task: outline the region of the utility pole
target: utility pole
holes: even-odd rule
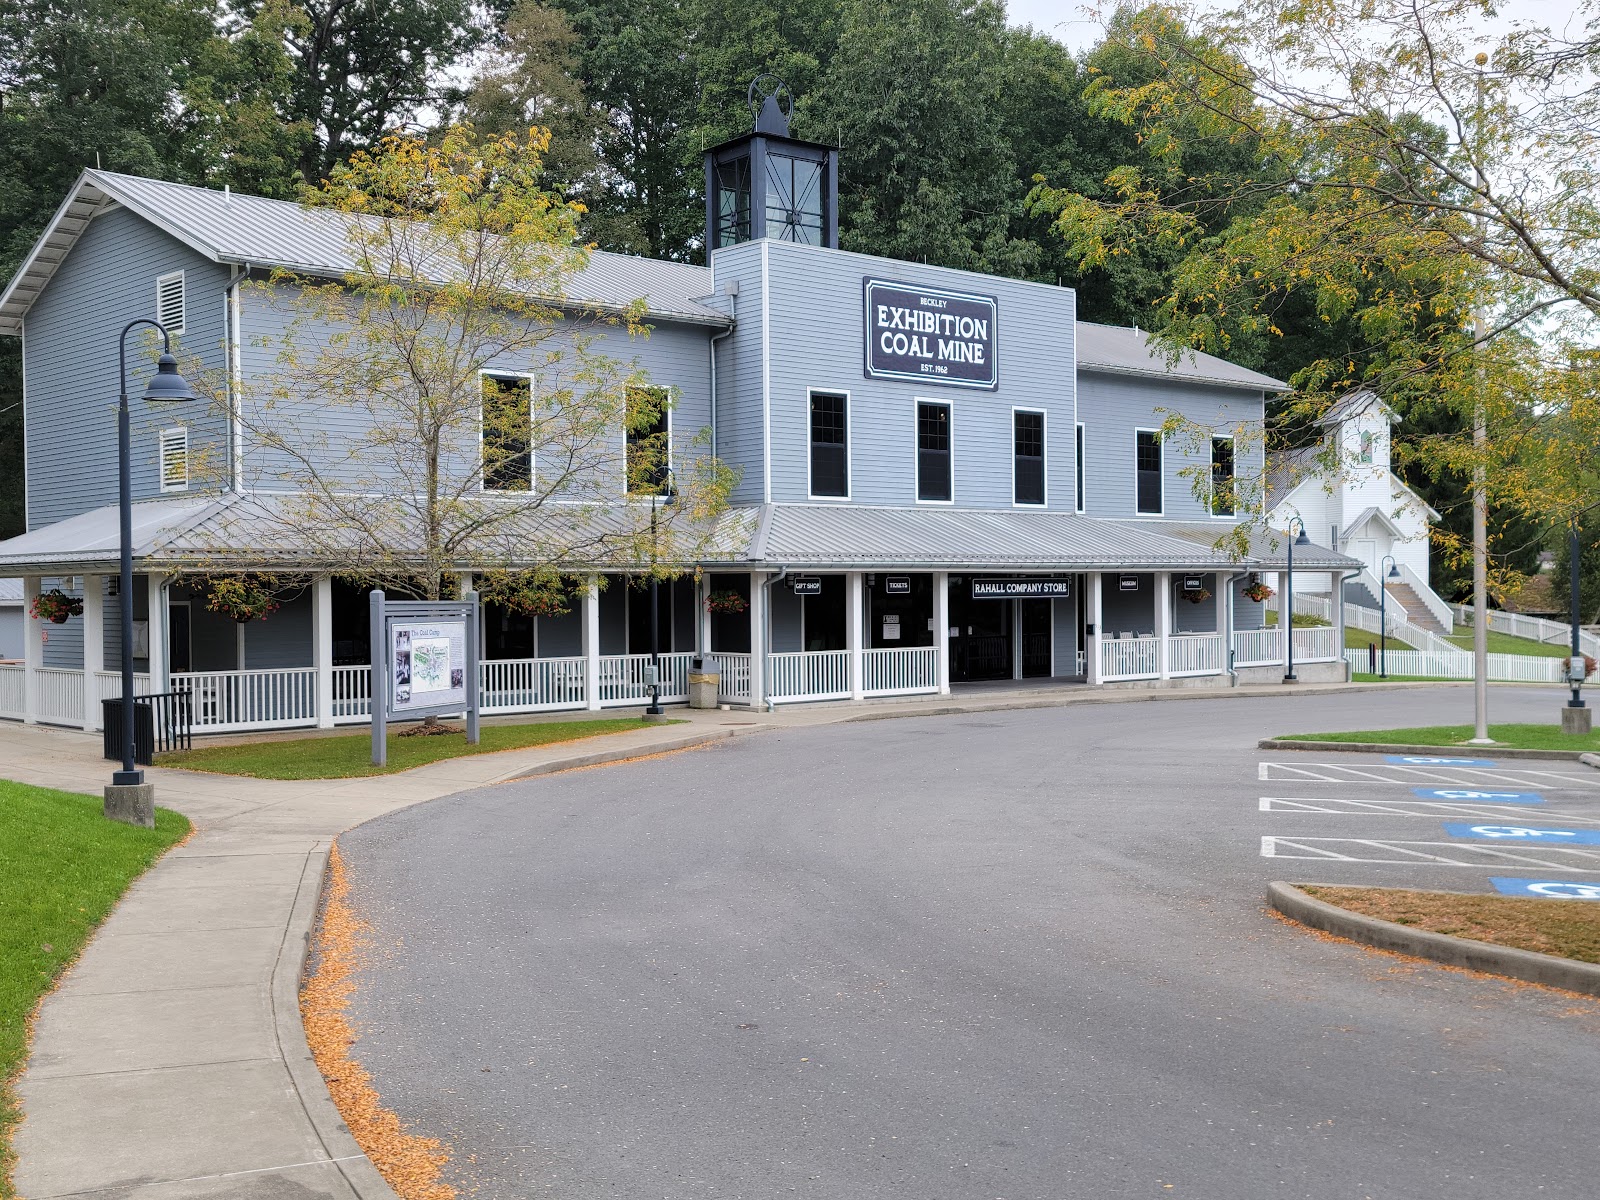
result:
[[[1473,532],[1473,581],[1474,729],[1473,744],[1492,744],[1488,731],[1487,659],[1488,608],[1487,603],[1487,509],[1485,456],[1488,442],[1486,392],[1487,381],[1482,359],[1487,329],[1481,301],[1474,308],[1474,352],[1478,359],[1474,409],[1473,440],[1475,459],[1472,500]],[[1478,183],[1480,212],[1477,220],[1480,246],[1486,237],[1485,219],[1481,211],[1487,189],[1479,158],[1475,153],[1474,160]],[[1481,51],[1477,56],[1477,124],[1481,133],[1484,92],[1483,69],[1489,57]]]

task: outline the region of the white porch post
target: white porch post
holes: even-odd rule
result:
[[[1170,640],[1172,621],[1172,593],[1170,572],[1158,572],[1155,577],[1156,583],[1156,601],[1155,612],[1159,643],[1159,677],[1163,680],[1170,679]]]
[[[96,730],[102,727],[98,677],[104,666],[104,619],[105,577],[91,575],[83,578],[83,674],[84,730]]]
[[[696,604],[696,623],[699,653],[703,657],[713,652],[712,639],[712,618],[707,606],[707,600],[711,591],[710,575],[702,575],[695,588]]]
[[[849,686],[852,700],[862,700],[864,696],[863,615],[864,588],[862,572],[847,572],[846,579],[846,644],[849,655]]]
[[[40,685],[38,674],[43,665],[43,622],[31,616],[32,606],[42,592],[42,579],[37,576],[25,576],[24,581],[24,679],[23,710],[25,723],[36,723],[38,715]]]
[[[751,602],[750,607],[750,704],[753,709],[762,709],[766,696],[765,671],[766,666],[767,592],[764,573],[751,572],[750,577]]]
[[[333,648],[331,575],[319,574],[313,579],[312,612],[313,661],[316,671],[316,696],[315,711],[319,728],[332,728],[334,724],[333,685]]]
[[[1102,572],[1092,572],[1087,575],[1085,593],[1085,625],[1089,631],[1085,639],[1085,662],[1086,684],[1097,685],[1103,682],[1102,676],[1100,647],[1103,636]]]
[[[165,693],[170,690],[170,675],[166,631],[165,590],[162,585],[163,577],[157,572],[151,572],[145,576],[147,588],[148,605],[147,618],[148,640],[148,664],[151,694]]]
[[[586,706],[588,710],[596,711],[600,709],[600,626],[599,600],[600,576],[590,575],[582,599],[583,645],[585,656]]]
[[[933,594],[934,643],[937,649],[937,674],[940,694],[949,694],[951,689],[949,630],[949,592],[947,572],[934,572],[933,577]]]

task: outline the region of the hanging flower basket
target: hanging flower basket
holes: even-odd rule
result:
[[[66,594],[59,589],[51,589],[35,598],[30,608],[31,616],[35,619],[47,620],[56,624],[63,624],[71,617],[81,615],[83,611],[83,603],[81,599]]]
[[[477,590],[481,601],[491,603],[510,612],[529,617],[554,617],[566,615],[571,611],[570,596],[560,576],[547,572],[531,570],[525,571],[497,570],[484,573],[478,577]]]
[[[1275,595],[1274,590],[1263,582],[1258,580],[1251,583],[1242,590],[1242,594],[1253,602],[1262,603]]]
[[[258,619],[264,619],[279,608],[279,582],[275,577],[255,574],[232,574],[207,577],[204,584],[208,609],[226,616],[240,624],[245,624]]]
[[[1198,604],[1212,597],[1212,592],[1202,586],[1201,588],[1192,590],[1186,590],[1181,594],[1192,603]]]
[[[725,590],[710,593],[706,600],[707,612],[714,614],[742,614],[748,610],[749,601],[737,591]]]

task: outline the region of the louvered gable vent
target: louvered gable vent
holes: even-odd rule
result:
[[[160,489],[163,493],[186,490],[189,482],[188,436],[186,426],[161,430],[159,437],[159,455]]]
[[[180,334],[184,331],[185,319],[185,302],[184,275],[181,271],[159,277],[157,281],[156,318],[167,330],[169,334]]]

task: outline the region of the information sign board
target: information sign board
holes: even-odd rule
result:
[[[372,591],[370,601],[370,645],[374,648],[371,686],[372,762],[381,766],[387,762],[386,725],[392,721],[465,714],[467,742],[478,743],[478,646],[479,610],[476,595],[470,592],[460,601],[389,601],[381,590]]]

